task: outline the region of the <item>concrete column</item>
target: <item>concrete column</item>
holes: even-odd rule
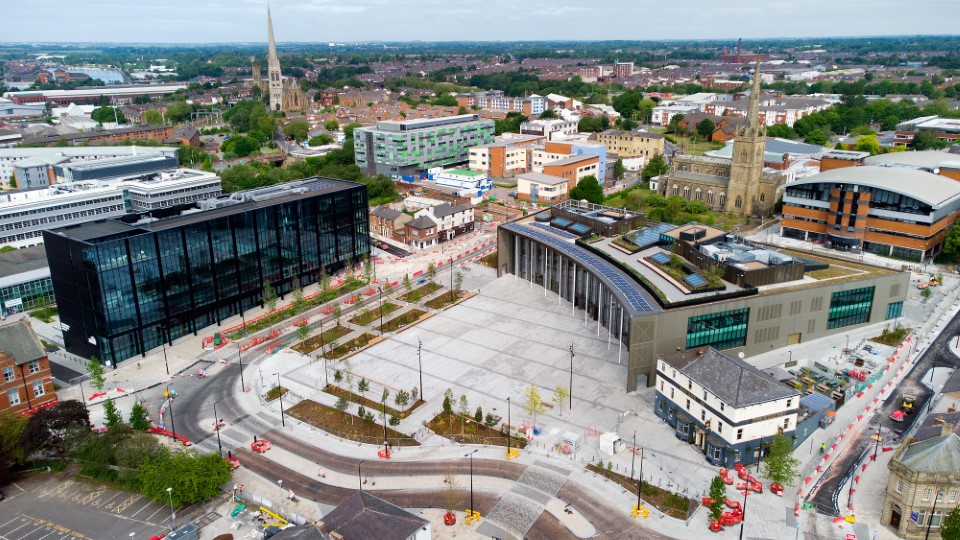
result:
[[[577,286],[577,266],[575,262],[573,264],[574,275],[573,278],[571,300],[571,311],[572,317],[575,313],[575,306]]]

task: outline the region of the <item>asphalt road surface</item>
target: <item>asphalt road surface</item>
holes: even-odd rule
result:
[[[810,498],[820,512],[835,515],[839,514],[839,505],[847,501],[846,495],[840,492],[841,488],[854,472],[863,458],[868,459],[877,445],[875,440],[870,439],[877,433],[878,425],[881,425],[882,441],[879,446],[887,445],[898,442],[917,420],[933,393],[919,381],[933,367],[957,367],[958,361],[948,347],[949,340],[960,333],[960,313],[950,321],[939,335],[921,354],[917,363],[908,376],[899,383],[869,423],[856,432],[840,459],[834,463],[816,490]],[[905,422],[895,422],[890,419],[890,415],[900,408],[904,395],[913,395],[916,399],[914,405],[915,413],[907,416]],[[843,409],[840,418],[847,418],[846,413]]]

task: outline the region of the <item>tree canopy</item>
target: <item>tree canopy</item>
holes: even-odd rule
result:
[[[294,120],[284,125],[282,129],[284,135],[289,138],[292,138],[298,142],[305,140],[308,136],[309,132],[309,123],[305,120],[297,119],[299,120]]]
[[[602,204],[604,198],[602,189],[595,176],[590,175],[581,179],[574,188],[570,191],[569,198],[576,200],[584,200],[596,204]]]
[[[705,118],[696,125],[696,131],[701,137],[705,139],[709,139],[713,133],[716,128],[715,123],[709,118]]]
[[[657,154],[650,159],[644,167],[641,173],[641,177],[644,181],[648,181],[652,178],[660,175],[666,173],[669,169],[664,159],[661,155]]]
[[[91,113],[91,119],[101,124],[111,123],[116,122],[122,124],[127,123],[127,120],[122,110],[114,107],[97,107]]]
[[[792,485],[797,476],[797,469],[800,463],[792,454],[792,445],[785,435],[777,434],[774,438],[770,445],[768,453],[763,463],[765,475],[772,481],[785,486]]]

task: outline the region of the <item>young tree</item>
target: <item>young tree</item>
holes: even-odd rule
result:
[[[335,408],[342,413],[345,414],[348,407],[348,401],[341,395],[337,400],[335,404]]]
[[[341,325],[342,309],[340,305],[338,304],[334,307],[333,313],[338,329]]]
[[[294,310],[298,312],[302,311],[305,306],[304,292],[301,286],[298,278],[294,278],[294,287],[291,293],[292,300],[291,305],[293,306]]]
[[[342,382],[344,377],[343,374],[342,370],[338,369],[335,369],[333,376],[335,381],[338,385]]]
[[[444,393],[443,408],[443,412],[450,416],[453,412],[453,394],[452,389],[448,388]]]
[[[437,274],[437,269],[434,263],[430,262],[427,269],[427,273],[431,281],[434,280]]]
[[[552,397],[552,401],[557,405],[562,414],[563,404],[569,396],[569,390],[565,387],[561,385],[557,385],[554,391]]]
[[[277,306],[278,298],[271,282],[267,280],[264,285],[262,296],[262,302],[267,308],[268,312],[272,312],[276,310]]]
[[[726,494],[726,487],[721,476],[717,475],[711,481],[709,492],[709,496],[711,500],[711,504],[709,508],[710,520],[719,520],[723,513],[724,501]]]
[[[365,378],[361,378],[357,385],[357,390],[360,392],[361,396],[365,397],[365,393],[369,390],[369,383]]]
[[[648,161],[642,170],[641,175],[642,180],[648,183],[651,178],[659,176],[667,172],[669,168],[666,162],[661,155],[657,154]]]
[[[304,324],[297,326],[296,332],[297,336],[301,341],[306,340],[310,333],[310,329],[308,324]]]
[[[363,267],[363,278],[365,283],[368,284],[373,280],[374,267],[373,266],[374,262],[370,256],[366,256],[364,260]]]
[[[320,278],[319,280],[321,288],[321,291],[325,291],[329,289],[331,284],[331,277],[326,271],[325,267],[321,266],[320,271]]]
[[[417,386],[415,386],[411,389],[410,394],[412,399],[415,404],[418,401],[419,397],[419,390]]]
[[[146,410],[140,402],[135,402],[132,408],[129,418],[129,424],[134,430],[145,431],[150,427]]]
[[[99,392],[103,390],[105,382],[103,365],[96,356],[91,356],[91,357],[86,366],[90,377],[90,385]]]
[[[396,405],[402,410],[406,409],[406,407],[409,403],[410,399],[410,393],[405,390],[400,389],[397,393],[394,400]]]
[[[538,414],[542,414],[545,410],[545,405],[544,405],[538,388],[531,384],[526,387],[523,394],[526,401],[524,409],[527,413],[533,415],[533,426],[536,427],[536,418]]]
[[[621,180],[625,177],[626,171],[624,164],[622,159],[618,158],[614,163],[613,172],[614,178],[617,180]]]
[[[454,290],[458,293],[460,292],[464,280],[464,276],[462,272],[458,271],[454,275]]]
[[[778,434],[771,443],[767,454],[764,460],[764,473],[771,481],[779,483],[786,486],[792,484],[797,475],[797,469],[800,463],[799,460],[793,457],[791,443],[784,435]]]
[[[927,303],[928,300],[933,297],[933,292],[931,288],[927,287],[921,290],[921,296],[923,300],[923,303]]]
[[[467,396],[465,394],[461,394],[459,401],[459,413],[461,416],[465,416],[469,415],[469,405]]]
[[[713,133],[716,128],[715,123],[709,118],[705,118],[696,125],[696,131],[703,139],[708,140],[710,139]]]
[[[408,274],[405,274],[402,281],[402,286],[404,287],[408,294],[411,292],[412,288],[412,283],[410,279]]]
[[[105,422],[106,427],[110,428],[114,428],[122,424],[122,417],[112,399],[109,399],[103,403]]]
[[[381,402],[384,403],[389,399],[390,393],[389,389],[385,388],[384,387],[381,398]]]
[[[570,192],[569,199],[578,200],[584,200],[596,204],[602,204],[604,198],[602,189],[597,180],[593,175],[583,177]]]
[[[482,407],[478,406],[474,414],[474,419],[477,423],[481,423],[483,420],[483,414]]]

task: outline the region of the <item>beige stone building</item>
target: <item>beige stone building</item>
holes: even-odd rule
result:
[[[703,200],[711,210],[743,216],[767,214],[775,202],[778,189],[786,179],[782,174],[764,172],[765,127],[759,120],[760,73],[758,64],[750,97],[749,114],[745,125],[738,127],[734,141],[732,159],[681,154],[674,157],[667,175],[657,186],[659,191],[666,196],[679,195],[688,200]]]
[[[656,155],[662,155],[664,151],[664,138],[662,134],[638,131],[630,131],[611,129],[597,134],[596,141],[605,145],[608,152],[616,155],[621,158],[631,158],[642,157],[646,160]]]
[[[901,447],[888,465],[890,471],[880,523],[893,529],[900,538],[913,539],[925,538],[929,529],[929,539],[940,539],[940,527],[943,517],[960,504],[960,436],[953,432],[954,424],[944,423],[942,427],[942,435]]]

